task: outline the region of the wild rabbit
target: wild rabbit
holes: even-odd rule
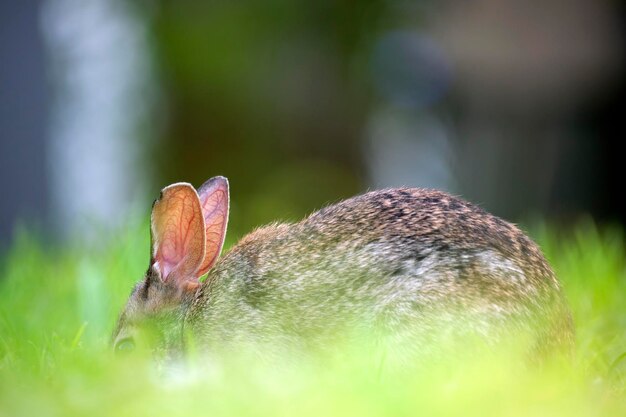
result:
[[[177,183],[164,188],[152,209],[151,226],[152,243],[150,265],[143,280],[136,285],[112,335],[116,351],[132,350],[146,327],[153,329],[152,347],[167,353],[181,352],[187,335],[191,335],[199,349],[235,348],[245,341],[256,343],[275,342],[300,346],[329,343],[339,338],[360,334],[375,344],[378,337],[398,341],[397,346],[418,357],[426,339],[443,334],[453,338],[466,331],[492,341],[501,325],[530,334],[533,352],[568,351],[573,341],[572,322],[557,279],[537,246],[516,227],[471,204],[441,191],[407,188],[373,191],[324,208],[295,224],[273,224],[253,231],[218,260],[224,240],[229,212],[229,185],[225,177],[211,178],[196,191],[189,183]],[[456,329],[451,332],[441,331],[443,325]]]

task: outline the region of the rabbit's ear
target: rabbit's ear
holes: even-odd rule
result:
[[[219,176],[210,179],[203,184],[198,190],[199,197],[205,224],[206,247],[205,252],[204,262],[197,272],[198,277],[204,275],[215,263],[220,253],[224,242],[228,219],[229,209],[229,187],[228,180],[224,177]]]
[[[151,221],[152,251],[152,268],[160,273],[161,279],[165,282],[171,282],[185,290],[194,289],[198,284],[196,273],[203,263],[205,251],[204,219],[198,196],[194,188],[188,183],[177,183],[163,189],[159,198],[153,205]]]

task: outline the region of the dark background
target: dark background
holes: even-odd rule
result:
[[[555,0],[520,2],[509,0],[449,1],[164,1],[83,1],[73,0],[0,2],[0,248],[9,245],[20,221],[55,239],[93,237],[94,224],[114,232],[131,217],[145,217],[161,186],[180,180],[198,185],[211,175],[226,175],[231,181],[232,198],[231,237],[239,236],[260,224],[279,219],[296,219],[325,204],[372,188],[406,185],[442,188],[463,196],[508,219],[522,222],[536,215],[566,226],[588,213],[599,222],[624,222],[625,212],[621,171],[624,130],[624,9],[623,2],[588,0]]]

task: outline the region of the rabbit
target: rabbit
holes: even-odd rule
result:
[[[270,224],[247,235],[220,259],[229,215],[229,182],[220,176],[209,179],[197,191],[189,183],[177,183],[164,188],[152,207],[150,264],[144,278],[135,286],[113,334],[114,351],[125,352],[135,349],[146,328],[150,328],[149,349],[168,355],[183,354],[189,339],[200,350],[236,349],[244,345],[284,344],[299,347],[328,345],[353,336],[360,343],[394,342],[400,351],[419,358],[428,341],[448,337],[453,344],[462,333],[471,333],[491,343],[498,339],[499,329],[508,326],[514,334],[525,332],[530,335],[529,350],[537,355],[571,351],[574,337],[573,322],[558,279],[536,244],[515,226],[466,201],[440,191],[415,188],[387,189],[369,192],[326,207],[293,224]],[[444,325],[456,330],[442,331]]]

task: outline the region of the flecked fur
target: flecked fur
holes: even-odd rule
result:
[[[217,262],[197,291],[191,294],[177,293],[155,278],[151,270],[133,294],[116,332],[120,333],[140,316],[151,316],[156,311],[168,311],[167,350],[180,349],[184,332],[193,335],[196,344],[205,350],[235,348],[248,342],[257,347],[266,343],[297,347],[330,346],[343,338],[360,337],[359,343],[385,344],[408,358],[419,357],[428,343],[468,333],[484,338],[488,344],[497,342],[500,329],[506,327],[516,332],[527,332],[532,339],[532,351],[540,355],[556,351],[569,352],[573,344],[573,326],[558,280],[536,244],[516,227],[463,200],[439,191],[409,188],[399,188],[370,192],[324,208],[295,224],[274,224],[258,229],[245,237]],[[446,327],[454,331],[441,331]]]

